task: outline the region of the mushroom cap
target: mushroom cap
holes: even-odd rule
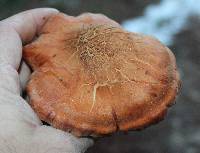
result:
[[[96,136],[108,134],[118,131],[124,131],[141,129],[162,119],[166,113],[167,108],[172,104],[178,91],[180,83],[176,65],[175,57],[171,51],[157,40],[155,38],[125,31],[119,24],[104,16],[87,13],[76,17],[69,16],[59,13],[49,19],[40,32],[38,38],[31,43],[25,46],[23,50],[23,57],[33,70],[33,72],[27,86],[27,91],[30,101],[32,107],[41,119],[56,128],[72,133],[77,136]]]

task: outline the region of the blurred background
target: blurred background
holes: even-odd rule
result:
[[[4,19],[13,14],[29,9],[39,7],[53,7],[70,15],[77,15],[84,12],[102,13],[122,24],[125,29],[155,36],[172,50],[176,57],[179,70],[181,74],[182,84],[182,88],[174,106],[170,108],[165,120],[142,131],[130,132],[125,134],[123,133],[118,133],[108,137],[98,139],[93,147],[91,147],[86,153],[200,153],[200,81],[199,83],[200,75],[200,0],[117,0],[0,0],[0,19]]]

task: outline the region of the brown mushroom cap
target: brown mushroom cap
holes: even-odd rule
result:
[[[31,105],[38,115],[40,119],[49,123],[54,127],[70,132],[78,136],[92,136],[108,134],[118,131],[126,131],[130,129],[141,129],[163,118],[168,106],[173,102],[178,91],[179,83],[179,79],[174,56],[171,51],[157,40],[151,37],[125,31],[115,22],[102,15],[86,14],[76,17],[68,16],[61,13],[50,18],[41,31],[38,39],[24,47],[23,54],[24,58],[34,71],[27,86],[27,90]]]

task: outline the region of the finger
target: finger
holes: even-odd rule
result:
[[[21,41],[18,35],[14,30],[14,29],[4,26],[0,25],[0,64],[10,65],[14,68],[17,69],[19,65],[21,59],[21,55],[22,45]]]
[[[41,122],[33,111],[30,107],[21,97],[11,93],[7,92],[4,90],[0,89],[0,121],[1,119],[0,126],[0,153],[3,149],[5,153],[6,152],[28,153],[26,152],[35,153],[79,153],[84,152],[87,148],[93,144],[93,142],[91,139],[83,138],[77,138],[70,134],[54,128],[46,126],[41,126]]]
[[[32,146],[33,149],[32,152],[44,153],[43,152],[53,153],[57,152],[62,153],[79,153],[84,152],[87,148],[93,144],[93,143],[92,139],[84,138],[78,138],[68,133],[66,133],[60,130],[47,126],[42,126],[38,128],[37,128],[35,132],[35,134],[32,138],[32,144],[34,144],[37,146]],[[33,150],[36,148],[37,148],[37,150]]]
[[[13,94],[4,90],[0,88],[0,121],[1,119],[0,126],[0,152],[5,152],[28,153],[26,152],[35,153],[79,153],[84,152],[87,148],[93,144],[93,142],[91,139],[83,138],[77,138],[70,134],[51,127],[45,126],[41,126],[41,122],[33,111],[30,107],[19,95]]]
[[[21,57],[21,51],[22,47],[20,39],[18,35],[14,30],[7,27],[1,26],[0,27],[0,75],[0,87],[16,94],[18,94],[20,93],[19,82],[18,74],[16,70],[18,67]]]
[[[13,94],[12,92],[8,92],[8,91],[1,88],[0,89],[0,121],[1,119],[0,126],[0,130],[1,132],[3,128],[6,128],[6,126],[3,126],[1,123],[5,122],[10,124],[9,122],[13,123],[22,124],[26,124],[28,128],[32,127],[33,128],[41,125],[41,122],[35,113],[31,108],[29,104],[27,104],[25,100],[19,95]],[[21,132],[17,131],[22,129],[17,129],[17,126],[13,126],[13,130],[17,130],[15,131],[16,133]]]
[[[15,69],[14,70],[12,66],[8,65],[0,65],[0,89],[2,89],[8,92],[10,92],[16,94],[20,94],[19,78],[18,75],[17,71]]]
[[[5,88],[7,85],[7,89],[12,92],[14,93],[18,93],[19,95],[19,79],[17,74],[16,71],[18,68],[21,60],[22,52],[22,44],[21,39],[25,41],[31,40],[32,38],[40,27],[44,22],[41,18],[47,18],[53,13],[57,12],[57,11],[50,9],[34,9],[36,10],[32,10],[24,12],[4,20],[5,21],[1,21],[0,26],[0,65],[1,69],[4,73],[0,75],[1,85],[0,83],[0,88]],[[16,82],[14,83],[10,84],[12,83],[10,82]]]
[[[19,34],[22,41],[26,43],[33,39],[33,38],[37,32],[41,29],[42,25],[46,22],[49,17],[59,12],[58,11],[58,10],[50,8],[39,8],[37,9],[30,10],[23,12],[22,12],[6,19],[2,21],[2,23],[15,29],[18,34]]]
[[[31,71],[27,64],[23,61],[22,62],[19,69],[19,75],[20,83],[21,91],[23,91],[24,90],[27,83],[30,75],[31,73]]]

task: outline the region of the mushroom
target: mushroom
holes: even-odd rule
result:
[[[179,75],[177,71],[175,58],[172,52],[157,40],[152,37],[125,31],[119,24],[103,15],[97,15],[89,13],[74,17],[59,13],[48,20],[41,30],[38,38],[31,43],[24,46],[23,53],[23,57],[33,70],[30,80],[27,85],[27,92],[30,100],[30,104],[40,118],[54,127],[72,133],[77,136],[97,136],[109,134],[119,131],[137,130],[159,121],[165,116],[167,109],[174,101],[180,85]]]

